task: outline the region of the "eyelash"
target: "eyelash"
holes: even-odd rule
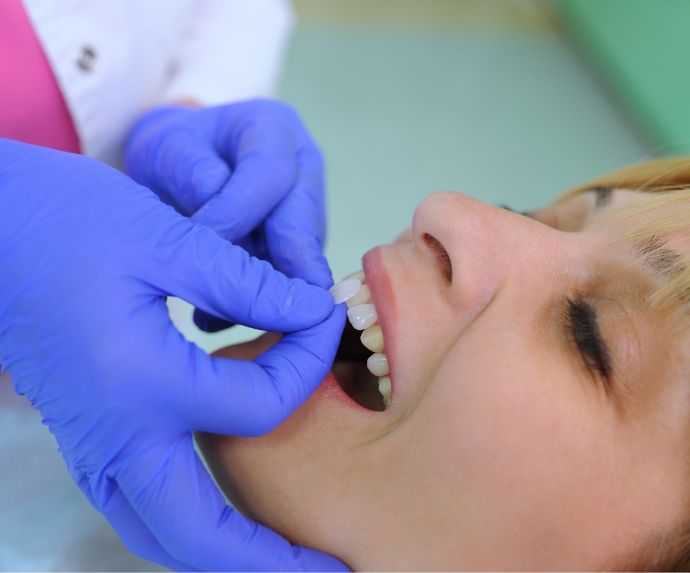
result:
[[[580,353],[585,366],[589,372],[597,375],[607,385],[610,381],[612,370],[611,360],[609,350],[601,335],[598,323],[597,312],[594,306],[583,298],[580,297],[568,300],[566,306],[566,318],[568,330],[574,344]]]
[[[506,204],[498,204],[497,206],[508,211],[521,215],[532,218],[529,211],[518,211],[515,209]]]

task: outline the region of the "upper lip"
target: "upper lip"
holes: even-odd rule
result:
[[[390,276],[386,270],[383,254],[383,247],[376,247],[366,253],[362,260],[366,282],[371,292],[371,298],[377,312],[378,321],[382,329],[384,341],[384,352],[388,360],[393,393],[392,398],[394,405],[396,400],[396,351],[394,333],[397,316],[397,301]]]

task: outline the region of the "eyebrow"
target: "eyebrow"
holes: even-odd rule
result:
[[[632,246],[632,252],[642,265],[650,271],[657,277],[662,278],[665,283],[670,283],[680,275],[688,273],[688,267],[681,261],[682,257],[679,252],[668,246],[669,238],[654,234],[650,236],[634,242]],[[595,202],[594,211],[600,211],[610,204],[615,190],[610,187],[595,187],[589,190],[595,193]],[[677,294],[684,303],[690,302],[690,295],[684,291]]]
[[[678,252],[668,247],[668,239],[657,235],[650,236],[634,243],[633,248],[634,253],[643,263],[647,267],[655,273],[661,275],[670,280],[687,271],[687,267],[680,262],[681,256]]]

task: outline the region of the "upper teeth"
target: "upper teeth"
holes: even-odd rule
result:
[[[359,288],[353,295],[353,296],[346,301],[348,308],[367,303],[370,301],[371,295],[369,288],[366,284],[362,284]]]
[[[391,380],[389,376],[379,377],[378,386],[379,391],[382,395],[386,409],[390,405],[392,389],[391,384]]]
[[[365,278],[364,273],[360,271],[347,276],[340,282],[332,286],[330,291],[337,305],[344,302],[348,305],[347,315],[352,326],[357,330],[363,330],[360,338],[363,345],[374,353],[367,359],[367,366],[371,373],[379,378],[378,387],[386,407],[390,404],[392,395],[391,380],[389,376],[389,369],[387,356],[383,353],[384,349],[384,342],[382,330],[378,322],[378,317],[374,305],[370,302],[371,298],[370,290],[364,282]]]
[[[368,358],[367,363],[368,369],[375,375],[379,377],[385,376],[389,374],[389,370],[387,358],[385,354],[381,353],[374,353]]]
[[[381,327],[377,322],[364,330],[361,335],[360,340],[365,347],[373,352],[382,353],[384,349],[383,336]]]
[[[374,305],[368,303],[354,306],[347,310],[347,315],[352,326],[357,330],[363,330],[374,324],[378,319]]]
[[[353,278],[349,279],[346,279],[334,285],[329,289],[336,304],[348,301],[361,290],[362,284],[360,280]]]

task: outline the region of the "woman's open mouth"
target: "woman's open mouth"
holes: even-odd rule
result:
[[[391,402],[392,390],[387,357],[384,353],[384,343],[382,331],[375,308],[371,301],[371,294],[366,284],[363,271],[350,275],[332,287],[331,292],[337,303],[346,302],[348,309],[348,321],[344,330],[332,370],[337,383],[349,397],[365,408],[376,411],[384,411]]]

